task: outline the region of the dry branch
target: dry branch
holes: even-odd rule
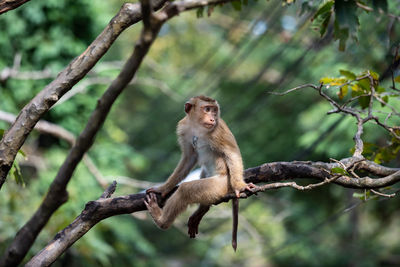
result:
[[[117,15],[112,19],[103,31],[82,54],[73,60],[64,70],[60,72],[56,79],[49,84],[28,103],[21,111],[17,119],[4,135],[0,143],[0,190],[4,183],[16,155],[35,125],[44,114],[67,92],[80,80],[87,74],[90,70],[107,51],[119,35],[120,33],[133,24],[141,20],[141,12],[139,4],[134,4],[126,3],[121,8]],[[167,0],[155,0],[153,4],[155,9],[159,9]]]
[[[1,0],[0,3],[0,14],[2,14],[6,12],[14,9],[31,0]]]
[[[281,162],[267,163],[260,166],[245,170],[245,178],[246,182],[260,183],[269,183],[260,186],[254,190],[241,193],[241,198],[246,198],[257,193],[257,192],[285,187],[290,187],[300,190],[310,190],[329,183],[335,183],[346,187],[359,188],[380,188],[394,183],[400,180],[400,170],[383,167],[368,161],[363,161],[360,166],[353,157],[336,163],[310,162]],[[58,233],[51,242],[28,262],[27,266],[48,266],[58,258],[62,253],[100,221],[109,217],[121,214],[126,214],[146,210],[144,203],[145,193],[117,197],[97,200],[88,202],[80,215],[67,227]],[[353,167],[365,170],[370,165],[374,167],[369,168],[374,174],[379,173],[384,173],[389,175],[387,177],[377,178],[369,178],[365,177],[360,179],[365,179],[360,184],[359,178],[335,175],[331,175],[329,170],[334,167],[343,165]],[[299,185],[295,182],[278,182],[292,179],[313,179],[320,180],[321,182],[303,186]],[[227,196],[214,204],[228,201],[236,196],[232,194]],[[165,200],[159,199],[160,204]],[[391,196],[393,195],[380,194],[386,196]]]
[[[133,77],[156,37],[163,23],[167,20],[183,11],[210,4],[226,2],[228,0],[192,1],[186,1],[174,2],[165,6],[161,12],[154,14],[154,9],[150,0],[142,0],[141,5],[141,14],[143,14],[144,28],[139,40],[136,44],[133,53],[118,76],[113,82],[100,99],[85,128],[78,138],[58,172],[39,208],[31,218],[18,232],[16,236],[0,261],[0,266],[13,266],[21,262],[38,235],[52,215],[68,198],[66,187],[77,165],[94,141],[95,136],[103,123],[113,103]],[[10,129],[3,137],[0,147],[0,187],[4,180],[5,176],[10,168],[14,157],[21,145],[40,117],[45,112],[58,100],[60,96],[70,89],[78,80],[70,82],[64,81],[68,86],[56,87],[47,87],[36,97],[31,102],[34,108],[27,113],[24,108]],[[63,77],[74,73],[73,77],[81,79],[97,61],[86,59],[94,57],[89,46],[87,53],[73,61],[68,68],[69,72],[62,72],[55,81],[59,82],[70,77]],[[79,65],[86,60],[91,62],[86,72],[82,72]],[[50,88],[51,96],[45,94],[46,88]],[[114,22],[111,26],[120,28],[122,26]],[[16,129],[15,136],[11,138],[13,130]],[[71,65],[78,64],[77,70]],[[125,4],[121,11],[129,5]],[[39,111],[38,107],[43,107]]]
[[[353,138],[355,143],[353,157],[360,159],[364,159],[362,154],[364,149],[364,143],[362,139],[362,135],[364,131],[364,124],[370,121],[375,123],[390,133],[395,138],[400,141],[400,137],[397,132],[400,128],[399,126],[389,126],[386,121],[393,115],[399,116],[399,113],[396,108],[386,103],[376,91],[376,80],[369,70],[367,73],[354,79],[348,81],[340,85],[339,89],[350,85],[354,82],[369,79],[369,91],[349,99],[342,104],[340,104],[323,91],[324,84],[320,83],[319,85],[309,84],[302,85],[285,91],[281,93],[269,92],[271,94],[282,96],[301,89],[309,87],[317,91],[320,95],[322,97],[330,103],[333,108],[328,114],[341,113],[352,116],[356,119],[357,130]],[[385,122],[381,122],[376,115],[375,117],[373,108],[374,100],[383,105],[391,109],[391,112],[387,114]],[[366,111],[356,109],[350,106],[355,100],[358,100],[362,97],[369,97],[369,102]]]
[[[81,160],[83,156],[91,146],[98,131],[101,127],[112,106],[116,99],[131,80],[135,74],[154,39],[146,40],[142,37],[136,44],[133,53],[126,63],[118,76],[109,87],[98,101],[97,105],[84,129],[77,139],[70,151],[66,159],[60,168],[45,197],[39,208],[30,219],[18,232],[11,244],[4,253],[3,257],[0,261],[0,266],[14,266],[21,262],[38,235],[53,214],[68,198],[68,194],[66,190],[67,185],[71,178],[76,167]],[[17,124],[18,118],[14,124]]]

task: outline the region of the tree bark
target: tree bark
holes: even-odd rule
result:
[[[133,4],[125,3],[118,13],[109,23],[103,31],[82,54],[73,60],[63,71],[58,74],[57,78],[48,85],[31,100],[20,112],[16,120],[12,125],[5,133],[0,143],[0,190],[3,185],[17,153],[36,124],[39,120],[51,107],[55,103],[79,81],[83,78],[107,51],[122,31],[141,20],[142,16],[139,4]],[[154,0],[154,8],[159,9],[167,0]]]
[[[246,198],[261,191],[290,186],[300,190],[312,189],[331,179],[332,182],[345,187],[364,189],[372,188],[385,187],[400,180],[400,170],[395,168],[379,167],[376,164],[366,160],[364,164],[360,164],[358,169],[368,170],[375,175],[378,173],[385,173],[388,177],[365,179],[360,183],[358,178],[353,178],[345,176],[339,176],[336,178],[328,172],[331,168],[341,166],[337,163],[309,162],[280,162],[268,163],[252,168],[245,170],[244,176],[246,182],[259,183],[267,183],[266,185],[260,186],[254,190],[241,193],[241,198]],[[48,266],[56,260],[64,251],[85,234],[96,224],[100,221],[109,217],[121,214],[126,214],[146,210],[144,202],[146,194],[140,193],[106,199],[102,198],[98,200],[88,202],[79,216],[68,226],[57,234],[51,242],[28,262],[27,266]],[[317,179],[323,183],[300,186],[293,182],[282,183],[278,181],[292,180],[295,179]],[[237,197],[232,193],[214,204],[218,204]],[[158,196],[159,206],[167,199],[162,199]],[[343,160],[351,163],[351,158]],[[374,166],[374,168],[367,167]]]
[[[0,14],[2,14],[8,11],[15,9],[20,6],[29,1],[31,0],[1,0],[0,3]]]

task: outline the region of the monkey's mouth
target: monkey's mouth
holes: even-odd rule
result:
[[[208,129],[209,129],[213,128],[215,124],[205,123],[204,122],[204,127]]]

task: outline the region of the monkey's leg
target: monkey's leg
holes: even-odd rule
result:
[[[168,229],[171,225],[177,216],[181,213],[186,209],[188,205],[188,201],[182,198],[182,190],[178,190],[182,187],[180,186],[177,191],[172,194],[172,195],[167,201],[163,209],[158,206],[157,199],[154,193],[149,193],[146,197],[145,203],[149,212],[157,226],[162,229]]]
[[[157,198],[155,194],[154,193],[150,193],[148,194],[147,194],[144,202],[151,216],[156,224],[160,227],[160,226],[158,222],[159,220],[162,215],[162,210],[158,205]]]
[[[146,199],[146,205],[155,222],[161,229],[168,229],[177,216],[185,210],[189,204],[199,203],[205,205],[210,205],[228,193],[228,180],[226,176],[213,176],[213,177],[182,183],[167,201],[163,209],[158,206],[157,200],[154,194],[150,194]]]
[[[198,227],[200,222],[203,217],[208,211],[210,208],[210,206],[208,205],[200,205],[198,209],[191,215],[188,221],[188,233],[190,237],[191,238],[195,238],[198,233]]]

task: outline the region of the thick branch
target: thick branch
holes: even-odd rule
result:
[[[146,23],[139,40],[136,44],[133,53],[126,63],[118,76],[98,101],[96,108],[92,114],[85,128],[76,141],[58,172],[56,177],[50,186],[47,194],[39,208],[27,223],[22,227],[5,253],[0,262],[0,266],[14,266],[21,262],[36,238],[51,216],[68,198],[66,187],[76,167],[81,160],[83,156],[93,143],[96,135],[106,118],[114,102],[129,82],[131,81],[157,35],[159,30],[166,19],[178,13],[172,11],[171,15],[166,15],[164,20],[155,20],[148,24]],[[152,7],[149,3],[149,7],[152,13]]]
[[[11,10],[15,9],[25,3],[31,0],[1,0],[0,3],[0,14],[4,13]]]
[[[61,205],[67,201],[68,196],[66,187],[77,165],[81,160],[83,156],[93,143],[96,134],[102,125],[115,100],[133,77],[147,52],[151,43],[146,43],[141,41],[136,45],[133,53],[126,63],[121,72],[99,100],[96,108],[92,114],[85,128],[76,141],[63,164],[60,168],[55,179],[51,185],[47,194],[39,208],[27,223],[22,227],[5,253],[0,263],[1,266],[14,266],[21,261],[33,243],[39,233],[53,214]]]
[[[346,163],[354,164],[351,158],[338,163],[308,162],[281,162],[267,163],[260,166],[245,170],[245,178],[246,182],[260,183],[270,183],[261,186],[251,192],[247,191],[241,194],[241,198],[245,198],[258,192],[273,189],[284,187],[291,187],[300,190],[309,190],[332,182],[346,187],[357,188],[375,188],[384,187],[400,181],[400,170],[395,168],[391,169],[386,167],[378,166],[374,163],[367,161],[363,161],[362,164],[354,166],[363,169],[370,169],[374,173],[384,173],[389,175],[387,177],[379,178],[371,178],[367,177],[358,179],[330,174],[329,170],[333,167]],[[144,200],[145,194],[141,193],[88,202],[80,215],[66,228],[58,233],[53,240],[30,261],[27,266],[47,266],[53,262],[69,247],[93,227],[98,222],[111,216],[145,210]],[[287,182],[281,183],[278,181],[290,180],[294,179],[315,179],[321,181],[319,183],[302,186],[294,182]],[[235,194],[231,194],[214,204],[217,204],[235,198]]]
[[[268,182],[276,182],[285,180],[302,179],[316,179],[322,181],[326,179],[333,178],[329,171],[334,167],[343,167],[337,163],[309,162],[298,162],[283,162],[267,163],[254,168],[246,169],[245,176],[246,181],[255,183]],[[374,175],[384,174],[386,176],[379,178],[372,178],[367,176],[359,178],[357,178],[346,176],[342,176],[333,181],[333,183],[349,188],[362,189],[380,188],[394,184],[400,181],[400,169],[384,167],[370,161],[365,160],[359,163],[355,168],[357,170],[365,170]],[[349,165],[347,162],[351,162],[353,158],[341,160],[342,163],[345,162]]]
[[[130,4],[128,3],[123,5],[118,14],[114,17],[103,31],[81,55],[76,58],[48,85],[25,106],[21,111],[17,119],[10,128],[4,135],[0,143],[0,190],[3,185],[17,153],[27,137],[35,125],[39,120],[50,108],[56,102],[80,80],[85,76],[88,72],[106,52],[119,35],[124,30],[141,19],[141,12],[139,4]],[[153,4],[155,9],[160,8],[167,0],[155,0]]]

